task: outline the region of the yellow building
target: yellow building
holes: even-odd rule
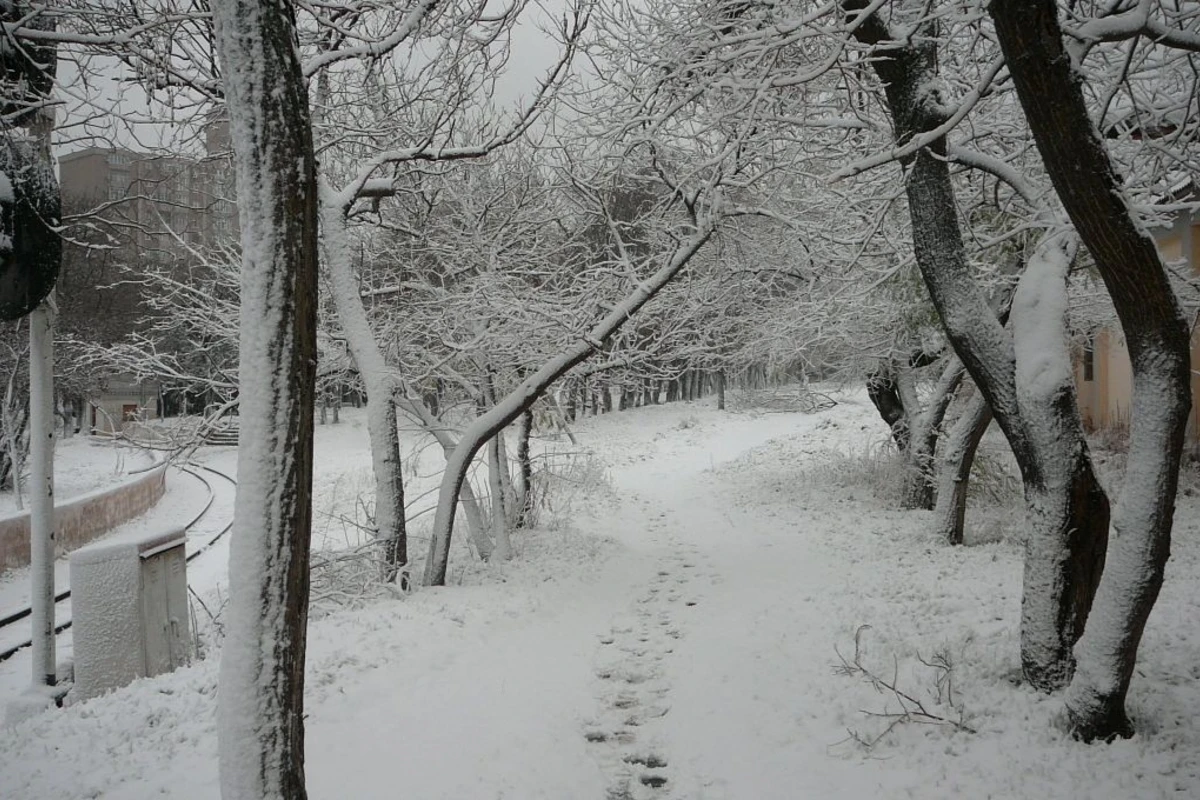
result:
[[[1115,325],[1096,330],[1076,360],[1075,369],[1079,403],[1085,427],[1090,431],[1103,430],[1123,431],[1128,429],[1131,411],[1132,375],[1129,358],[1119,326]],[[1171,228],[1157,231],[1155,237],[1163,261],[1185,263],[1189,274],[1200,276],[1200,212],[1179,214]],[[1189,322],[1192,334],[1192,374],[1191,385],[1193,397],[1200,393],[1200,323],[1195,310],[1188,310]],[[1193,401],[1188,430],[1189,443],[1200,444],[1200,407]]]

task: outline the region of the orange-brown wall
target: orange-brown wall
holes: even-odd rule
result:
[[[1132,371],[1124,339],[1117,327],[1096,330],[1093,338],[1094,372],[1092,381],[1084,381],[1083,352],[1077,354],[1075,372],[1079,403],[1085,427],[1089,430],[1109,429],[1126,430],[1130,420],[1132,393]],[[1195,274],[1200,274],[1200,222],[1185,226],[1181,225],[1156,240],[1164,261],[1189,261]],[[1192,368],[1191,388],[1193,398],[1200,396],[1200,332],[1194,320],[1189,320],[1192,324],[1191,364]],[[1200,406],[1193,401],[1189,424],[1189,442],[1200,442]]]
[[[89,493],[56,505],[54,515],[56,555],[61,555],[84,545],[115,527],[143,513],[155,504],[165,492],[166,464],[111,489]],[[0,520],[0,574],[9,569],[28,565],[30,557],[30,518],[28,511]]]

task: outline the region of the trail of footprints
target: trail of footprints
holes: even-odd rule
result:
[[[667,539],[673,555],[665,557],[648,585],[636,596],[629,610],[616,617],[609,633],[601,636],[596,668],[599,711],[583,732],[608,776],[609,784],[604,800],[662,800],[671,794],[669,765],[644,727],[669,713],[669,687],[664,676],[663,666],[684,634],[683,625],[692,608],[698,605],[697,584],[715,576],[700,563],[703,559],[692,546],[679,544],[668,532]],[[661,532],[664,514],[650,525],[652,531]]]

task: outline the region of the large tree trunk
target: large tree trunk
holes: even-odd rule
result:
[[[992,420],[991,410],[982,394],[977,390],[945,438],[939,473],[935,512],[935,536],[951,545],[961,545],[964,541],[965,518],[970,475],[978,446]]]
[[[312,437],[315,392],[317,268],[317,184],[305,81],[297,58],[298,44],[290,5],[281,0],[216,0],[212,6],[235,156],[243,257],[241,277],[240,394],[241,435],[238,451],[238,486],[230,561],[230,599],[221,661],[218,709],[221,794],[224,800],[301,800],[305,798],[303,700],[311,522]]]
[[[1134,379],[1129,457],[1115,515],[1111,557],[1095,600],[1096,613],[1076,649],[1079,667],[1066,696],[1068,713],[1076,733],[1085,740],[1130,735],[1133,730],[1123,707],[1143,629],[1161,586],[1169,548],[1179,467],[1190,403],[1188,330],[1152,238],[1132,218],[1121,185],[1084,102],[1081,80],[1064,48],[1054,0],[993,0],[991,11],[1012,78],[1044,163],[1067,212],[1093,258],[1111,296],[1127,341]]]
[[[1107,497],[1094,473],[1077,404],[1071,358],[1064,333],[1068,317],[1067,278],[1072,259],[1054,235],[1039,245],[1016,289],[1012,310],[1018,408],[1026,425],[1027,442],[1033,457],[1025,482],[1025,498],[1031,534],[1026,543],[1025,586],[1022,608],[1022,657],[1026,674],[1038,685],[1066,686],[1075,667],[1070,648],[1083,632],[1089,606],[1103,571],[1108,532],[1109,512]],[[1037,629],[1052,623],[1056,632],[1069,634],[1069,640]],[[1095,509],[1095,513],[1079,517],[1072,512],[1078,508]],[[1064,560],[1064,552],[1075,556]]]
[[[915,258],[953,348],[988,402],[1021,468],[1029,515],[1022,611],[1022,661],[1025,677],[1037,688],[1048,691],[1064,687],[1075,665],[1071,650],[1088,616],[1106,544],[1108,503],[1095,478],[1081,428],[1063,414],[1077,408],[1073,385],[1064,385],[1059,396],[1018,399],[1016,356],[1012,339],[968,269],[943,137],[934,138],[905,161],[907,172],[905,187],[912,224]],[[881,79],[900,144],[939,128],[947,121],[947,108],[938,95],[936,35],[894,35],[876,12],[858,19],[870,7],[865,0],[844,0],[857,40],[873,47],[871,65]],[[1031,438],[1031,428],[1057,429],[1062,437],[1055,441]],[[1041,513],[1047,504],[1064,513]]]
[[[403,479],[394,395],[397,382],[376,340],[363,306],[347,236],[346,212],[347,200],[322,183],[320,194],[320,212],[326,268],[334,304],[345,335],[348,347],[366,389],[367,424],[375,485],[375,532],[383,548],[383,573],[386,580],[396,580],[408,560]]]

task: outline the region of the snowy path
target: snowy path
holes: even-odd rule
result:
[[[1162,600],[1151,619],[1130,705],[1144,733],[1129,742],[1090,748],[1068,741],[1054,726],[1061,703],[1015,684],[1022,548],[1011,539],[950,549],[928,539],[925,512],[897,512],[871,493],[879,476],[863,476],[865,443],[881,438],[881,424],[865,400],[852,398],[822,414],[724,414],[684,403],[584,420],[576,432],[605,462],[612,491],[596,486],[556,524],[516,537],[518,558],[507,565],[473,565],[456,553],[449,587],[355,602],[339,610],[314,612],[309,631],[306,766],[310,797],[370,800],[408,796],[436,800],[794,800],[834,798],[1067,798],[1116,800],[1200,797],[1200,671],[1200,638],[1200,502],[1190,488],[1181,496],[1177,541]],[[0,798],[217,799],[215,728],[216,658],[208,658],[184,670],[0,731]],[[862,661],[945,716],[962,713],[975,735],[941,725],[901,724],[868,749],[850,737],[873,739],[889,726],[896,699],[858,676],[837,673],[838,653],[853,657],[858,626],[864,626]],[[341,432],[319,458],[326,497],[355,484],[365,453]],[[950,688],[923,662],[938,653],[954,663]],[[995,526],[1020,524],[976,515],[973,524],[990,538]],[[220,580],[221,553],[206,580]]]
[[[799,437],[819,425],[821,417],[790,417],[773,424],[743,424],[726,427],[716,435],[688,437],[694,441],[613,471],[619,495],[626,497],[620,529],[632,532],[627,545],[657,553],[652,578],[633,589],[630,608],[616,617],[610,633],[600,639],[609,648],[598,657],[600,715],[586,735],[595,741],[609,777],[608,798],[782,798],[827,797],[858,784],[852,770],[835,768],[832,774],[814,774],[808,751],[826,761],[824,733],[805,736],[779,691],[798,682],[827,680],[829,659],[827,631],[797,631],[791,608],[833,588],[838,571],[803,537],[779,529],[770,516],[751,515],[736,506],[715,473],[781,432]],[[793,651],[795,659],[777,659],[778,649]]]

